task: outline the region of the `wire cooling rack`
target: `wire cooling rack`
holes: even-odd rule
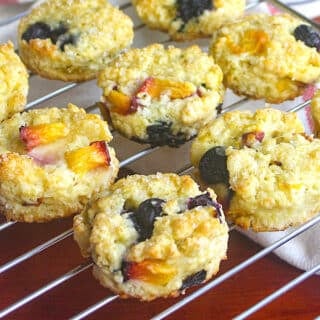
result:
[[[291,233],[266,248],[262,249],[236,232],[231,225],[230,232],[229,261],[222,263],[221,271],[213,280],[198,288],[189,290],[186,296],[176,299],[161,299],[156,302],[144,303],[133,300],[124,301],[100,286],[93,278],[90,270],[93,264],[91,260],[84,260],[80,257],[79,250],[72,240],[71,218],[44,224],[28,224],[0,221],[0,241],[1,245],[0,270],[0,288],[1,292],[0,307],[0,318],[9,316],[15,319],[58,319],[63,318],[82,319],[90,315],[95,319],[108,318],[110,314],[118,319],[163,319],[174,313],[178,319],[211,319],[211,315],[188,314],[188,304],[209,303],[202,296],[206,293],[214,296],[215,301],[211,301],[215,314],[215,319],[221,319],[218,312],[224,307],[234,309],[229,314],[236,319],[244,319],[261,309],[272,301],[283,295],[320,271],[320,263],[310,270],[302,273],[272,257],[265,258],[273,251],[314,226],[320,223],[320,214],[314,218]],[[170,170],[180,174],[189,173],[192,168],[189,163],[188,154],[189,143],[178,149],[170,149],[166,147],[146,147],[126,140],[114,132],[114,146],[121,161],[122,174],[126,174],[132,170],[139,173],[153,173],[157,171],[167,171],[167,163],[156,161],[160,154],[162,159],[166,157],[170,160]],[[79,84],[45,80],[31,74],[29,101],[25,109],[47,106],[65,106],[68,101],[83,107],[87,104],[86,112],[100,112],[94,102],[99,99],[100,93],[93,81]],[[234,307],[238,302],[231,300],[233,291],[242,290],[246,299],[249,287],[237,288],[237,283],[246,283],[247,279],[240,281],[241,274],[248,278],[248,274],[252,265],[264,268],[268,269],[274,263],[278,269],[270,276],[278,277],[277,287],[263,297],[259,292],[259,286],[254,289],[254,297],[241,309]],[[116,3],[134,19],[136,33],[135,46],[141,47],[149,43],[151,38],[169,45],[170,41],[165,34],[147,29],[135,15],[131,4],[124,0]],[[248,99],[239,98],[229,93],[221,112],[247,107]],[[276,0],[269,0],[268,3],[284,11],[290,12],[307,21],[319,30],[317,25]],[[15,24],[27,12],[23,12],[0,22],[0,28],[6,28]],[[287,111],[295,112],[307,106],[310,100],[302,103],[294,101],[284,105]],[[311,300],[319,298],[319,278],[313,277],[315,284],[307,295]],[[303,319],[303,312],[307,306],[303,305],[300,314],[291,315],[290,310],[283,310],[283,319],[296,318]],[[254,10],[266,2],[260,1],[247,6],[248,11]],[[222,293],[219,287],[232,281],[227,293]],[[298,303],[299,294],[295,294],[289,303]],[[207,47],[207,39],[198,42],[202,47]],[[238,243],[243,243],[248,250],[244,250]],[[292,293],[298,293],[297,288]],[[318,306],[320,315],[320,302]]]

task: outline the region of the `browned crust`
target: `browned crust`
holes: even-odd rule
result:
[[[243,96],[256,100],[264,99],[267,103],[278,104],[288,100],[293,100],[299,96],[303,94],[304,90],[306,89],[309,84],[301,83],[303,82],[298,82],[296,81],[295,83],[298,87],[296,92],[281,98],[268,97],[266,96],[252,95],[237,89],[237,87],[231,85],[225,81],[224,82],[225,86],[231,89],[236,95]]]

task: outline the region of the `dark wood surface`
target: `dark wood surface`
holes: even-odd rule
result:
[[[230,319],[300,274],[299,270],[295,269],[271,254],[212,290],[198,299],[172,315],[168,319]],[[69,237],[60,243],[14,268],[0,275],[0,309],[4,308],[84,262],[73,239]],[[87,270],[18,310],[9,315],[7,319],[66,319],[111,294],[108,290],[100,286],[91,274],[91,270]],[[314,276],[284,295],[254,315],[251,319],[313,319],[320,314],[320,276]],[[5,230],[0,233],[0,261],[1,265],[39,244],[64,231],[71,227],[72,219],[67,219],[44,224],[17,224]],[[145,303],[134,300],[117,300],[91,315],[88,319],[148,319],[178,301],[180,299],[160,299],[152,302]],[[227,261],[222,262],[219,275],[258,252],[262,248],[235,231],[231,231]]]

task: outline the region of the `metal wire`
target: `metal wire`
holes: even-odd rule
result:
[[[72,235],[73,234],[73,230],[72,229],[68,229],[68,230],[55,237],[44,243],[21,255],[9,262],[1,266],[0,267],[0,274],[6,271],[24,261],[41,252],[59,242]]]
[[[295,5],[299,5],[306,4],[317,1],[318,0],[297,0],[295,1],[288,1],[284,2],[287,6],[290,5],[288,6]]]
[[[289,234],[280,239],[271,245],[260,251],[256,254],[251,257],[212,281],[180,301],[152,318],[151,320],[158,320],[163,319],[194,300],[210,290],[236,274],[273,251],[292,239],[310,228],[320,222],[320,214],[318,216],[309,221]]]
[[[26,105],[25,110],[27,110],[41,103],[46,101],[63,93],[68,91],[77,86],[81,84],[79,83],[72,83],[49,93],[31,102]]]
[[[73,234],[73,230],[69,229],[44,243],[23,254],[1,266],[0,267],[0,274],[6,271],[37,254],[63,240]],[[119,166],[121,168],[157,150],[160,147],[150,147],[145,149],[138,152],[122,161]],[[15,222],[9,222],[2,225],[11,226]]]
[[[96,311],[101,308],[112,302],[118,298],[119,297],[118,295],[114,295],[104,299],[93,305],[88,308],[80,313],[70,318],[70,320],[78,320],[82,319]]]
[[[24,11],[26,12],[23,12],[19,14],[4,20],[0,21],[0,27],[3,27],[7,25],[20,19],[26,15],[27,15],[28,11]]]
[[[199,289],[192,294],[170,307],[154,317],[150,320],[158,320],[163,319],[187,304],[218,285],[234,275],[241,271],[250,265],[259,260],[274,250],[278,248],[314,225],[320,222],[320,215],[315,218],[311,220],[291,233],[277,241],[271,245],[262,250],[250,258],[231,269],[222,275],[216,278],[203,287]],[[100,301],[96,304],[89,307],[83,311],[76,315],[71,318],[72,319],[80,320],[96,311],[107,304],[110,303],[110,299],[114,300],[119,296],[108,296],[108,297]],[[231,226],[229,230],[230,231],[234,230],[237,227]],[[314,273],[318,271],[312,272]]]
[[[90,261],[88,261],[84,263],[71,270],[58,278],[37,290],[22,299],[18,301],[6,308],[0,311],[0,318],[2,318],[10,313],[11,313],[24,305],[45,293],[59,285],[91,267],[94,264]]]
[[[319,31],[320,31],[320,29],[319,24],[309,19],[305,16],[296,11],[297,10],[292,9],[283,3],[277,0],[269,0],[267,1],[271,3],[275,6],[281,9],[282,10],[286,11],[295,16],[307,22]]]
[[[289,110],[291,112],[296,112],[300,110],[306,106],[310,104],[311,100],[310,99],[294,107]]]
[[[310,270],[305,272],[288,283],[268,296],[263,299],[259,302],[251,307],[241,314],[234,318],[234,320],[242,320],[246,318],[265,306],[288,291],[292,289],[299,284],[307,279],[311,276],[320,271],[320,264],[318,264]]]
[[[159,147],[150,147],[141,151],[126,159],[121,162],[121,165],[124,166],[128,165],[128,164],[141,158],[159,149]]]
[[[11,221],[3,223],[0,225],[0,231],[1,231],[15,224],[17,222]]]
[[[237,109],[239,106],[249,100],[248,98],[243,98],[227,106],[222,109],[221,114]]]
[[[80,320],[93,313],[99,309],[105,306],[113,301],[119,297],[118,295],[112,295],[114,296],[109,296],[101,300],[97,303],[89,307],[83,311],[74,316],[69,319],[71,320]],[[233,231],[235,228],[235,226],[233,225],[229,227],[229,232]],[[192,167],[188,166],[187,171]]]
[[[72,270],[46,285],[30,294],[6,308],[0,311],[0,318],[5,316],[23,306],[41,295],[57,286],[63,282],[68,280],[74,276],[84,271],[93,265],[92,261],[87,262],[87,263],[80,265]],[[73,230],[69,229],[63,233],[42,244],[35,248],[11,261],[0,267],[0,274],[5,271],[13,267],[31,257],[39,253],[49,247],[59,242],[73,234]],[[102,300],[96,304],[90,307],[86,310],[75,316],[75,319],[80,319],[109,303],[116,299],[119,296],[115,295]],[[146,155],[146,151],[152,152],[159,147],[150,147],[140,152],[140,157]],[[190,170],[193,166],[187,165],[175,173],[182,174],[185,172]],[[138,153],[131,157],[134,161],[137,157]],[[120,166],[123,167],[125,162],[126,163],[129,158],[124,162],[121,162]],[[234,230],[234,226],[230,226],[229,231]]]

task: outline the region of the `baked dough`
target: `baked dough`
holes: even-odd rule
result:
[[[256,99],[263,99],[271,103],[280,103],[294,98],[302,94],[307,85],[314,83],[320,78],[320,35],[314,30],[303,22],[286,14],[271,16],[264,14],[247,15],[241,20],[225,26],[214,33],[210,51],[216,62],[221,68],[224,74],[224,83],[236,93]],[[319,38],[319,42],[310,43],[309,38],[315,39]]]
[[[222,102],[224,91],[222,83],[222,72],[212,59],[197,46],[193,46],[183,49],[172,47],[166,48],[159,44],[154,44],[142,49],[132,49],[118,57],[101,72],[98,79],[98,85],[104,90],[102,99],[109,112],[114,128],[130,139],[143,143],[149,143],[153,145],[168,145],[175,148],[195,136],[200,128],[214,118],[217,113],[217,108]]]
[[[311,113],[314,123],[314,128],[315,134],[318,138],[320,135],[320,90],[317,90],[311,101]]]
[[[295,113],[286,113],[273,109],[262,109],[255,113],[239,111],[227,113],[203,129],[193,143],[191,153],[192,162],[198,169],[202,181],[216,190],[224,204],[224,210],[229,220],[246,229],[251,228],[255,231],[270,231],[283,230],[288,227],[300,225],[318,213],[320,209],[320,166],[320,140],[307,136],[301,123]]]
[[[27,96],[28,90],[28,74],[26,69],[24,65],[21,61],[19,57],[15,54],[13,45],[10,41],[9,43],[0,44],[0,121],[8,118],[17,112],[22,111],[26,103]]]
[[[67,109],[45,108],[17,114],[0,124],[0,209],[8,220],[28,222],[43,222],[58,218],[65,217],[80,212],[91,197],[102,190],[109,187],[117,175],[119,165],[113,149],[106,145],[112,138],[107,125],[98,115],[88,114],[70,103]]]
[[[18,39],[20,56],[30,70],[46,78],[67,81],[79,82],[95,78],[99,70],[107,63],[113,59],[123,50],[131,45],[133,38],[133,24],[130,18],[122,12],[104,0],[49,0],[36,7],[25,17],[21,19],[18,31]]]
[[[245,0],[133,0],[133,5],[135,6],[137,13],[143,22],[151,28],[168,32],[172,39],[179,40],[188,40],[203,37],[210,37],[214,31],[223,25],[240,17],[243,13],[245,9]]]
[[[226,254],[228,238],[228,228],[219,204],[215,202],[215,195],[211,188],[202,193],[196,183],[188,176],[179,176],[175,174],[163,174],[159,173],[151,176],[134,175],[118,181],[107,191],[91,202],[82,213],[74,217],[74,236],[84,256],[91,256],[94,262],[93,273],[100,283],[123,297],[134,297],[144,300],[151,300],[160,297],[176,296],[184,292],[188,287],[205,282],[218,272],[220,261],[226,258]]]

